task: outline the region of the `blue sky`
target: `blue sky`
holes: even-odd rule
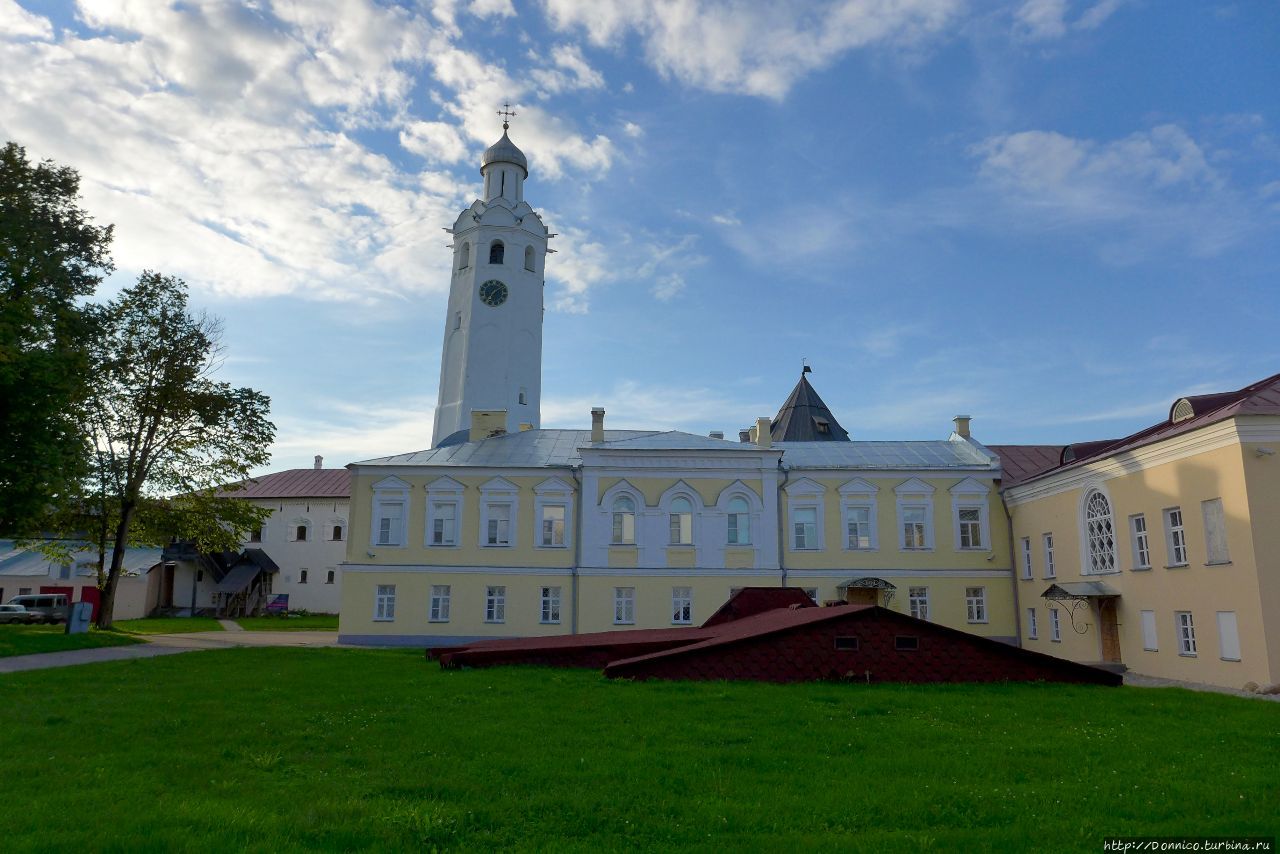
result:
[[[606,406],[610,427],[734,431],[776,411],[809,359],[814,384],[855,439],[941,438],[958,412],[974,415],[974,435],[986,443],[1063,442],[1121,435],[1162,418],[1178,395],[1240,386],[1280,370],[1280,4],[1119,0],[691,2],[649,0],[214,2],[0,0],[0,136],[81,171],[86,208],[117,227],[117,271],[104,296],[149,267],[189,281],[194,304],[224,318],[227,352],[222,378],[269,392],[279,436],[271,469],[306,466],[317,452],[331,465],[429,446],[449,267],[446,228],[479,191],[478,156],[501,132],[495,111],[505,100],[517,105],[511,136],[531,160],[526,196],[558,234],[547,267],[542,426],[587,428],[591,405]]]

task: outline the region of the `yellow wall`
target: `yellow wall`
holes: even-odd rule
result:
[[[737,481],[733,479],[709,478],[690,476],[685,478],[621,477],[600,477],[597,501],[602,501],[605,494],[624,479],[632,486],[641,493],[647,506],[654,507],[658,505],[664,493],[682,481],[696,492],[705,506],[714,506],[722,492]],[[742,480],[759,498],[762,494],[762,485],[759,478]]]
[[[1117,614],[1123,663],[1138,673],[1238,688],[1251,680],[1266,685],[1280,680],[1271,662],[1280,661],[1265,640],[1249,495],[1240,445],[1232,444],[1166,462],[1156,460],[1136,471],[1116,475],[1100,467],[1096,480],[1110,496],[1119,572],[1103,575],[1082,575],[1081,504],[1087,485],[1019,503],[1025,488],[1010,492],[1023,644],[1030,649],[1091,663],[1102,659],[1095,607],[1076,613],[1076,627],[1089,626],[1079,634],[1068,619],[1067,603],[1062,603],[1062,642],[1052,643],[1043,593],[1052,582],[1044,578],[1042,534],[1054,534],[1057,582],[1101,581],[1120,591]],[[1223,500],[1230,565],[1206,566],[1206,544],[1201,502],[1215,497]],[[1181,507],[1189,554],[1189,566],[1170,569],[1165,538],[1164,509]],[[1236,612],[1242,661],[1223,661],[1220,656],[1216,612]],[[1137,512],[1145,515],[1151,551],[1151,570],[1134,570],[1129,517]],[[1198,653],[1195,657],[1179,656],[1174,612],[1191,611],[1195,625]],[[1144,651],[1140,611],[1154,610],[1159,651]],[[1255,506],[1280,507],[1280,491],[1272,480],[1258,479]],[[1031,538],[1034,580],[1022,580],[1020,541],[1024,537]],[[1026,608],[1037,608],[1040,639],[1029,639]],[[1267,547],[1280,546],[1280,538]]]

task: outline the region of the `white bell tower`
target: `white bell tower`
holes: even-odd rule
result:
[[[437,446],[457,432],[469,430],[472,410],[506,410],[506,431],[515,433],[524,425],[539,428],[542,333],[544,301],[544,264],[549,233],[539,216],[523,199],[523,184],[528,175],[527,158],[506,135],[513,112],[503,109],[503,137],[485,151],[482,159],[483,195],[459,216],[452,229],[454,254],[450,293],[444,331],[439,390],[432,446]]]

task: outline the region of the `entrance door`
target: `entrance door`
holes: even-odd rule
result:
[[[1102,657],[1103,662],[1116,663],[1121,663],[1121,652],[1119,639],[1117,615],[1117,600],[1113,598],[1098,599],[1099,622]]]
[[[879,590],[875,588],[852,588],[847,588],[846,595],[846,601],[851,604],[858,605],[877,605],[879,600]]]
[[[170,562],[164,565],[160,598],[160,607],[165,608],[172,608],[175,578],[175,565]]]

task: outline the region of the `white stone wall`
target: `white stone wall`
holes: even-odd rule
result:
[[[273,580],[272,592],[288,594],[290,610],[303,609],[319,613],[338,613],[341,601],[341,563],[345,559],[349,528],[349,498],[325,499],[259,499],[254,504],[272,509],[272,514],[264,526],[261,542],[244,541],[245,548],[261,548],[278,564],[280,571]],[[301,522],[310,523],[306,541],[296,540],[296,526]],[[332,528],[336,523],[342,526],[342,540],[332,540]],[[175,600],[181,597],[182,586],[177,585]],[[333,572],[333,583],[327,582],[328,572]],[[304,568],[307,572],[307,582],[301,581]],[[189,599],[189,576],[185,596]]]

